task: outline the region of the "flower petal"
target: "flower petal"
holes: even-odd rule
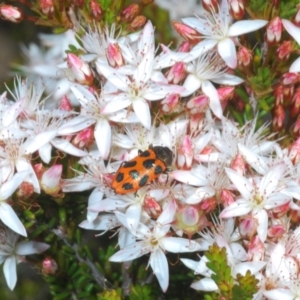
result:
[[[229,38],[226,38],[218,42],[218,52],[226,64],[228,66],[233,69],[235,69],[237,66],[237,58],[236,49],[233,41]]]
[[[3,223],[12,230],[21,235],[27,237],[26,229],[14,211],[11,206],[4,202],[1,202],[0,207],[0,218]]]
[[[98,149],[103,159],[107,159],[108,156],[110,152],[111,146],[111,128],[109,122],[105,119],[101,119],[97,121],[95,128],[94,134]]]
[[[32,241],[22,241],[24,242],[19,242],[16,247],[16,254],[21,255],[25,255],[38,254],[43,252],[47,250],[47,249],[51,246],[45,243]]]
[[[16,284],[17,280],[16,266],[17,264],[14,254],[6,259],[4,263],[3,270],[6,281],[7,284],[10,289],[13,290]]]

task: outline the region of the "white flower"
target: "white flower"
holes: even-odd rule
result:
[[[50,247],[48,244],[39,242],[29,241],[24,241],[18,242],[19,235],[10,230],[11,229],[6,228],[5,230],[1,229],[0,232],[0,261],[1,265],[4,261],[3,269],[4,275],[8,286],[12,291],[16,285],[17,279],[17,263],[24,261],[24,256],[42,252],[46,250]]]
[[[226,168],[226,172],[229,178],[240,193],[238,199],[223,210],[220,215],[221,218],[228,218],[245,215],[251,213],[258,222],[257,234],[262,242],[266,241],[268,226],[268,215],[267,210],[280,206],[292,200],[291,197],[282,193],[280,186],[280,180],[285,171],[285,164],[280,164],[271,169],[267,174],[262,177],[256,177],[249,179],[242,176],[231,169]]]
[[[72,86],[71,89],[80,103],[81,105],[81,111],[79,116],[73,119],[65,125],[69,127],[69,133],[80,130],[87,128],[91,125],[96,123],[94,131],[95,140],[101,155],[106,160],[111,150],[111,143],[112,133],[110,121],[115,122],[128,123],[135,122],[139,122],[139,121],[136,115],[131,113],[124,109],[119,110],[114,113],[105,113],[105,108],[108,102],[108,99],[112,97],[108,95],[102,95],[97,96],[93,94],[85,88],[79,85],[77,86]]]
[[[186,90],[180,94],[183,96],[189,96],[200,88],[202,89],[202,92],[210,98],[210,107],[214,114],[219,118],[221,118],[223,114],[217,90],[210,81],[220,84],[238,85],[243,82],[243,79],[233,75],[226,73],[227,69],[225,65],[218,56],[216,52],[212,51],[213,52],[205,53],[205,52],[196,60],[188,64],[186,69],[189,74],[185,80],[183,86]]]
[[[97,71],[107,79],[111,85],[110,90],[114,91],[116,95],[108,103],[103,111],[103,113],[107,114],[116,112],[132,105],[132,107],[140,122],[145,128],[150,129],[151,125],[151,118],[149,105],[147,101],[154,101],[162,99],[171,93],[181,93],[184,89],[183,87],[175,85],[171,85],[163,83],[157,83],[151,80],[152,73],[153,69],[155,49],[154,48],[154,31],[151,23],[149,21],[143,29],[143,33],[140,38],[136,55],[140,58],[139,62],[132,75],[129,76],[125,75],[117,69],[112,68],[107,65],[98,62],[96,63]]]
[[[35,119],[27,119],[23,121],[22,125],[27,131],[30,135],[26,142],[26,153],[32,153],[38,151],[41,158],[45,163],[49,163],[51,159],[51,154],[52,146],[62,151],[75,156],[81,157],[87,155],[87,153],[77,148],[64,138],[61,138],[58,136],[74,133],[76,130],[67,124],[65,119],[70,116],[70,113],[65,111],[59,110],[38,110],[36,113]]]
[[[124,214],[116,212],[116,215],[123,225],[128,228],[131,233],[135,236],[138,241],[127,246],[116,253],[108,260],[118,262],[124,262],[132,260],[148,253],[151,253],[149,263],[152,268],[154,273],[156,276],[163,291],[167,291],[169,280],[169,276],[168,263],[164,252],[167,251],[175,253],[188,252],[192,252],[201,250],[201,246],[197,242],[182,238],[168,236],[171,224],[174,218],[176,211],[176,206],[174,201],[170,201],[157,220],[153,228],[151,230],[145,225],[140,222],[135,230],[127,226],[129,225]]]
[[[269,21],[261,20],[246,20],[238,21],[232,24],[233,19],[230,15],[228,1],[226,0],[222,0],[218,12],[211,10],[210,14],[206,12],[203,16],[196,18],[191,17],[182,19],[183,23],[193,28],[200,33],[201,41],[199,44],[194,47],[192,51],[201,53],[206,52],[217,46],[218,53],[229,67],[235,69],[237,65],[237,58],[235,44],[235,38],[240,35],[254,31],[266,25]]]

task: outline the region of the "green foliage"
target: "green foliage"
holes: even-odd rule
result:
[[[227,260],[226,249],[224,248],[220,248],[215,244],[208,248],[210,249],[204,254],[209,260],[207,266],[210,270],[214,272],[211,277],[219,288],[218,292],[215,292],[205,295],[204,299],[207,300],[229,299],[236,300],[250,300],[257,291],[258,280],[248,271],[245,276],[238,274],[237,278],[233,278],[231,274],[231,268],[228,264]]]

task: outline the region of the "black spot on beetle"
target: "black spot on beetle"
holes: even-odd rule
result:
[[[148,159],[143,162],[143,166],[148,170],[152,168],[153,168],[155,161],[154,159]]]
[[[136,161],[127,161],[129,162],[126,162],[121,166],[125,168],[130,168],[135,166],[137,163]]]
[[[131,170],[129,173],[129,174],[133,180],[135,180],[139,178],[139,176],[140,176],[138,171],[136,170]]]
[[[139,154],[140,157],[149,157],[150,156],[150,152],[147,150],[145,151],[144,151],[140,153]]]
[[[123,190],[129,190],[133,189],[133,185],[130,183],[124,183],[122,186]]]
[[[121,172],[120,171],[116,177],[116,182],[121,183],[119,182],[123,181],[124,177],[124,173]]]
[[[144,175],[139,182],[139,187],[143,187],[148,181],[149,177],[148,175]]]
[[[157,167],[156,165],[154,171],[155,175],[160,174],[164,171],[163,170],[161,166],[157,165]]]

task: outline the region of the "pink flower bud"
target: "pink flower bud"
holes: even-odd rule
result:
[[[135,17],[133,21],[129,24],[129,29],[133,31],[135,31],[142,28],[146,23],[147,21],[146,17],[142,15]]]
[[[297,73],[291,72],[287,72],[289,73],[285,73],[281,76],[280,80],[282,85],[294,85],[298,83],[299,81],[299,74]]]
[[[143,207],[145,212],[152,218],[157,219],[161,213],[162,212],[162,208],[161,207],[155,199],[149,196],[146,196],[144,200]]]
[[[244,175],[246,171],[246,164],[244,159],[242,155],[238,154],[237,154],[232,161],[230,166],[233,170],[237,171],[240,175]]]
[[[121,20],[124,22],[129,22],[133,21],[136,16],[140,13],[140,8],[138,4],[131,4],[122,11],[120,15],[121,15]]]
[[[216,209],[217,205],[217,199],[214,197],[210,197],[212,198],[207,198],[201,201],[201,203],[199,205],[201,209],[206,214],[212,213]]]
[[[78,133],[77,134],[74,138],[72,142],[73,145],[80,149],[87,148],[93,144],[94,140],[94,130],[92,127],[88,127],[90,128],[87,128]]]
[[[190,170],[192,167],[193,160],[194,154],[193,144],[191,140],[190,136],[186,135],[186,137],[185,135],[181,141],[181,144],[178,145],[177,160],[176,164],[178,168],[179,169]]]
[[[25,181],[21,183],[21,184],[18,188],[16,194],[19,200],[23,200],[27,199],[31,196],[33,195],[34,191],[34,187],[32,183]]]
[[[238,65],[241,67],[246,67],[250,66],[250,64],[252,60],[252,51],[247,48],[242,46],[243,47],[240,47],[237,53]]]
[[[233,18],[237,20],[241,20],[244,16],[245,12],[244,4],[242,0],[228,0],[229,8],[230,13]]]
[[[92,18],[96,20],[96,21],[100,21],[102,18],[103,14],[100,4],[95,0],[91,0],[89,6],[90,4],[90,10]]]
[[[298,87],[295,92],[292,99],[292,102],[289,109],[291,117],[294,118],[298,116],[300,112],[300,88]]]
[[[179,106],[180,102],[180,95],[176,94],[170,94],[168,95],[167,95],[165,99],[164,99],[160,102],[161,110],[162,112],[166,114],[170,114],[176,111],[176,110]]]
[[[192,44],[197,44],[200,40],[200,34],[194,29],[182,23],[175,21],[173,21],[172,24],[175,30],[185,39]]]
[[[115,67],[119,67],[124,65],[124,62],[121,50],[118,44],[116,43],[110,43],[108,46],[106,53],[107,58],[110,65],[110,66]]]
[[[191,99],[187,102],[186,107],[190,112],[192,114],[201,113],[206,111],[209,106],[209,98],[205,95],[201,95]]]
[[[251,216],[247,216],[249,217],[245,217],[239,225],[240,226],[238,226],[241,237],[251,239],[254,235],[256,232],[258,224],[256,219]]]
[[[220,199],[225,207],[226,207],[235,202],[235,198],[232,192],[226,189],[222,189],[220,193]]]
[[[39,0],[39,7],[42,13],[48,17],[48,18],[52,18],[53,17],[54,9],[54,5],[53,0]]]
[[[226,86],[225,87],[221,87],[217,89],[217,90],[219,97],[220,102],[223,110],[224,111],[227,105],[229,100],[232,99],[232,98],[234,94],[234,87]]]
[[[189,52],[191,48],[191,44],[189,42],[185,41],[183,41],[178,48],[178,52],[185,52],[183,53]]]
[[[248,244],[248,254],[247,252],[248,257],[248,261],[263,261],[265,253],[265,248],[263,243],[259,238],[258,236],[254,236]]]
[[[294,138],[298,138],[300,135],[300,118],[298,118],[292,126],[290,132],[291,130],[291,133]]]
[[[272,242],[276,242],[283,237],[283,236],[286,232],[285,228],[281,225],[272,225],[268,230],[268,237],[271,238]]]
[[[289,157],[292,161],[294,165],[297,165],[300,161],[300,136],[294,143],[290,145],[289,150]]]
[[[92,71],[87,63],[85,62],[79,57],[71,53],[67,53],[67,61],[69,66],[72,70],[75,77],[75,79],[78,83],[86,85],[90,85],[93,83],[94,77]]]
[[[216,11],[218,11],[219,7],[219,4],[218,0],[203,0],[202,3],[204,9],[210,12],[211,10]]]
[[[176,62],[170,69],[167,74],[166,77],[169,83],[172,84],[177,84],[181,82],[186,76],[185,65],[183,62]]]
[[[64,111],[72,111],[73,109],[73,108],[67,96],[63,96],[63,97],[60,104],[59,108]]]
[[[270,45],[274,45],[278,43],[280,41],[282,33],[282,23],[280,18],[279,17],[275,17],[275,18],[271,20],[267,26],[265,37],[266,42]]]
[[[277,48],[276,53],[277,58],[281,61],[285,61],[289,59],[290,55],[294,50],[294,46],[293,42],[289,40],[290,41],[285,41]]]
[[[60,190],[61,188],[60,184],[62,172],[63,168],[62,165],[56,164],[58,165],[54,165],[44,172],[41,178],[41,187],[45,193],[51,195],[56,196]]]
[[[278,105],[277,107],[276,105],[273,111],[273,115],[272,124],[273,130],[274,132],[278,132],[282,130],[284,125],[285,115],[285,111],[282,105]]]
[[[4,5],[0,5],[0,14],[1,18],[7,21],[14,22],[12,23],[17,23],[21,22],[24,18],[24,16],[23,12],[20,8],[9,5],[3,4]]]
[[[275,104],[277,106],[283,104],[284,100],[283,87],[282,85],[278,85],[274,88]]]
[[[269,212],[271,217],[272,215],[272,218],[277,219],[281,218],[282,217],[287,214],[287,213],[290,209],[290,201],[288,201],[288,202],[282,205],[278,206],[274,208],[270,211]]]
[[[45,258],[42,263],[42,270],[43,274],[50,275],[54,275],[56,272],[58,268],[57,264],[55,260],[49,257],[47,258]]]

